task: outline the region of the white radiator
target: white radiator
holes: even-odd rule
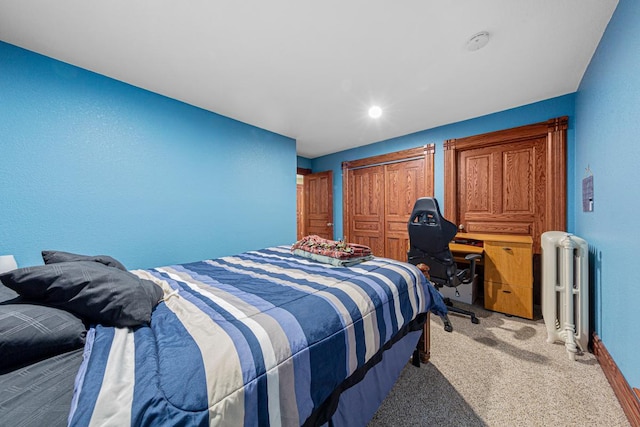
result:
[[[589,313],[588,252],[588,246],[585,240],[565,232],[555,231],[549,231],[542,234],[541,238],[542,254],[542,277],[541,292],[542,312],[547,332],[547,342],[552,343],[558,341],[564,342],[570,359],[574,361],[578,346],[583,351],[587,351],[589,327]]]

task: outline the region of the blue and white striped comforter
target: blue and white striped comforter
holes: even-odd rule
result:
[[[420,314],[428,311],[447,312],[439,295],[415,266],[379,257],[349,268],[329,266],[291,255],[288,247],[281,246],[207,261],[134,271],[139,277],[151,280],[163,287],[166,299],[156,307],[149,327],[131,329],[97,326],[90,330],[83,365],[76,380],[76,389],[69,422],[73,426],[209,425],[240,426],[267,425],[300,426],[319,407],[342,382],[375,355],[382,346]]]

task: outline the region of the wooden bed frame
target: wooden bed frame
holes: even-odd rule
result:
[[[422,335],[418,344],[418,350],[420,357],[420,361],[423,363],[428,363],[430,358],[430,312],[427,312],[426,320],[423,326],[423,330]],[[420,263],[415,266],[420,269],[427,280],[430,280],[429,270],[429,266],[423,263]]]
[[[418,344],[418,349],[421,363],[428,363],[430,358],[430,313],[427,313],[426,321],[423,326],[422,334]]]

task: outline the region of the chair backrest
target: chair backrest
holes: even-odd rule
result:
[[[408,256],[410,263],[415,264],[422,262],[429,266],[429,273],[433,282],[447,286],[457,286],[456,274],[457,268],[452,254],[449,248],[449,244],[457,234],[457,227],[442,216],[436,199],[427,197],[416,200],[408,224],[408,230],[410,245]]]

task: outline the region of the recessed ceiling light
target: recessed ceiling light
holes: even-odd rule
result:
[[[382,114],[382,110],[380,106],[374,105],[369,109],[368,113],[371,118],[379,118]]]
[[[488,43],[489,39],[489,33],[486,31],[482,31],[472,36],[467,42],[466,46],[469,51],[474,51],[482,48]]]

